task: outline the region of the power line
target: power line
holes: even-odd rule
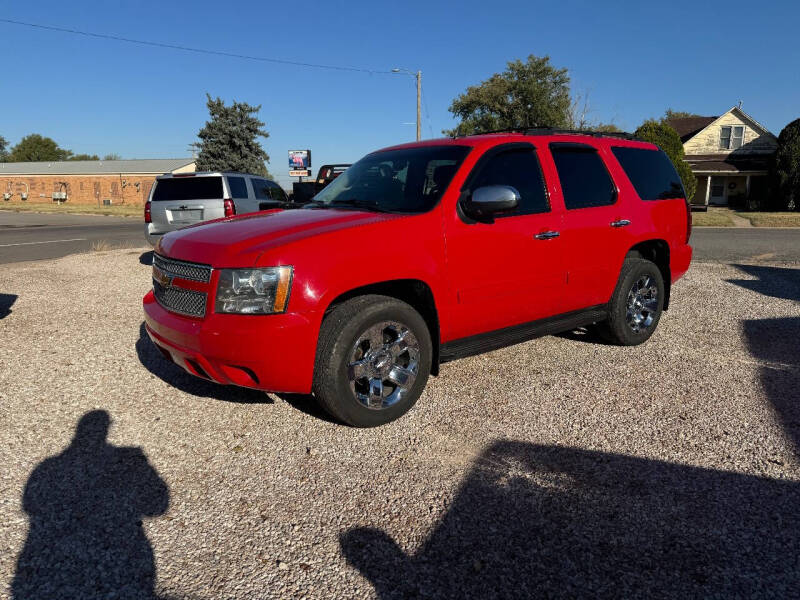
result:
[[[263,62],[304,67],[342,71],[359,72],[374,74],[391,74],[391,70],[375,70],[363,68],[300,62],[273,58],[263,57],[213,50],[192,47],[175,44],[149,41],[123,37],[109,34],[103,34],[53,26],[32,23],[8,19],[0,18],[0,22],[10,24],[89,37],[118,41],[147,46],[172,49],[209,55],[214,55]]]

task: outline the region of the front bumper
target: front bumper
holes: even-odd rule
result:
[[[307,394],[311,389],[319,324],[316,319],[294,313],[261,316],[247,315],[209,314],[203,319],[180,316],[161,307],[150,290],[143,300],[147,334],[166,358],[171,360],[191,374],[222,384],[231,384],[268,391]]]

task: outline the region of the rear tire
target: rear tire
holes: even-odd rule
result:
[[[597,324],[597,333],[609,343],[626,346],[638,345],[646,341],[654,332],[662,314],[665,292],[663,277],[658,266],[649,260],[629,256],[624,262],[617,285],[609,305],[609,318],[605,321]]]
[[[377,295],[366,295],[349,300],[333,308],[323,321],[318,342],[313,385],[313,393],[320,405],[336,419],[355,427],[374,427],[393,421],[411,409],[423,391],[430,373],[432,358],[432,341],[426,322],[413,307],[394,298]]]

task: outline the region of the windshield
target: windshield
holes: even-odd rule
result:
[[[368,155],[353,165],[315,196],[309,208],[332,206],[351,206],[388,212],[418,213],[428,211],[438,202],[471,147],[449,145],[422,147],[379,152]]]

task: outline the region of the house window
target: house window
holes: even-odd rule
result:
[[[710,198],[723,198],[725,194],[725,177],[712,176],[710,184]]]
[[[743,145],[744,131],[744,126],[723,126],[721,129],[720,148],[725,149],[738,149]]]

